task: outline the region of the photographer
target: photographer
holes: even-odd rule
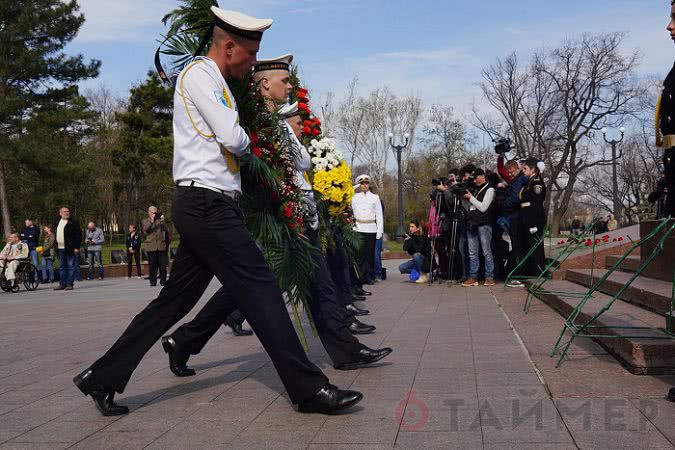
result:
[[[430,245],[417,219],[411,219],[409,226],[409,232],[404,235],[404,239],[403,250],[408,252],[413,259],[400,265],[399,270],[401,274],[410,274],[414,268],[421,274],[416,283],[421,284],[427,283],[430,263]]]
[[[462,267],[462,282],[466,281],[469,277],[470,267],[468,245],[468,215],[471,205],[469,201],[465,196],[467,193],[475,188],[473,173],[476,169],[476,165],[468,164],[460,169],[461,181],[455,184],[452,188],[453,193],[461,200],[461,208],[459,208],[458,237],[459,252],[461,257]]]
[[[167,229],[164,223],[164,217],[154,205],[148,208],[148,217],[142,220],[142,228],[143,232],[146,237],[145,244],[145,249],[148,255],[150,283],[151,286],[156,286],[157,282],[157,274],[158,268],[160,275],[160,284],[162,287],[166,283],[168,260],[168,243],[166,242],[167,234]]]
[[[483,254],[485,266],[485,286],[494,286],[494,260],[492,252],[492,226],[495,220],[493,203],[495,196],[495,190],[487,181],[485,172],[481,169],[477,169],[472,173],[475,180],[475,194],[470,190],[464,194],[464,198],[469,201],[470,205],[468,209],[467,222],[467,242],[470,268],[469,277],[461,286],[467,287],[479,285],[477,279],[480,263],[479,250]]]

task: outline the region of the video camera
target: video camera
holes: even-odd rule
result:
[[[503,154],[507,153],[514,148],[512,141],[508,138],[501,138],[494,141],[495,145],[494,149],[497,154]]]
[[[469,177],[451,186],[451,191],[457,195],[462,196],[469,192],[473,192],[476,187],[475,182],[473,177]]]

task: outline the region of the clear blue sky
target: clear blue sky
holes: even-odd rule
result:
[[[480,103],[480,96],[475,86],[482,67],[516,49],[525,56],[534,49],[554,46],[566,38],[585,32],[623,31],[627,33],[625,50],[639,50],[643,55],[641,73],[665,76],[675,58],[675,49],[665,30],[671,2],[664,0],[570,0],[555,2],[544,0],[479,1],[323,0],[284,2],[277,0],[221,0],[221,7],[275,19],[275,24],[265,36],[259,57],[266,58],[292,51],[301,65],[303,78],[317,96],[332,90],[339,98],[354,75],[359,75],[361,91],[388,84],[396,93],[420,95],[426,103],[439,102],[453,105],[460,113],[469,112],[472,103]],[[161,17],[177,4],[172,0],[115,0],[109,3],[98,0],[78,0],[88,21],[67,51],[83,53],[86,57],[101,59],[103,64],[100,78],[86,83],[82,87],[90,88],[100,83],[107,85],[116,95],[125,96],[131,86],[143,80],[152,63],[156,42],[162,32]]]

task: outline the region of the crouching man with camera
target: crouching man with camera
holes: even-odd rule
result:
[[[469,278],[462,283],[463,287],[479,286],[477,278],[480,264],[479,251],[483,253],[485,269],[485,286],[494,286],[494,260],[491,246],[492,240],[492,227],[495,220],[494,213],[495,206],[494,202],[495,196],[495,190],[487,181],[485,172],[479,168],[473,172],[475,183],[474,193],[468,191],[464,196],[470,203],[467,218],[467,242],[469,257]]]
[[[399,270],[401,274],[411,274],[414,268],[420,273],[420,277],[416,281],[417,284],[423,284],[428,282],[428,275],[430,263],[430,245],[418,220],[412,219],[409,225],[409,232],[402,236],[404,239],[403,250],[408,252],[411,255],[412,259],[400,265]]]

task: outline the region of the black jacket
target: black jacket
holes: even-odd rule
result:
[[[429,271],[431,251],[430,245],[431,245],[426,235],[413,235],[412,237],[404,241],[403,248],[404,251],[408,252],[410,256],[412,256],[417,253],[419,253],[424,256],[425,261],[424,262],[423,269],[424,273]]]
[[[38,245],[39,247],[40,237],[40,228],[34,224],[32,227],[25,227],[20,235],[20,239],[27,243],[30,251],[35,250]]]
[[[523,225],[528,228],[537,227],[542,233],[546,223],[546,212],[544,206],[544,202],[546,194],[546,188],[541,177],[533,177],[528,180],[528,184],[520,191],[521,208],[520,215],[520,220]]]
[[[69,219],[64,229],[65,252],[69,255],[73,255],[75,249],[79,250],[81,248],[82,236],[82,231],[78,222],[73,219]],[[58,231],[58,225],[61,219],[59,218],[54,222],[53,231],[56,239]],[[54,248],[58,250],[58,243],[57,241]]]

